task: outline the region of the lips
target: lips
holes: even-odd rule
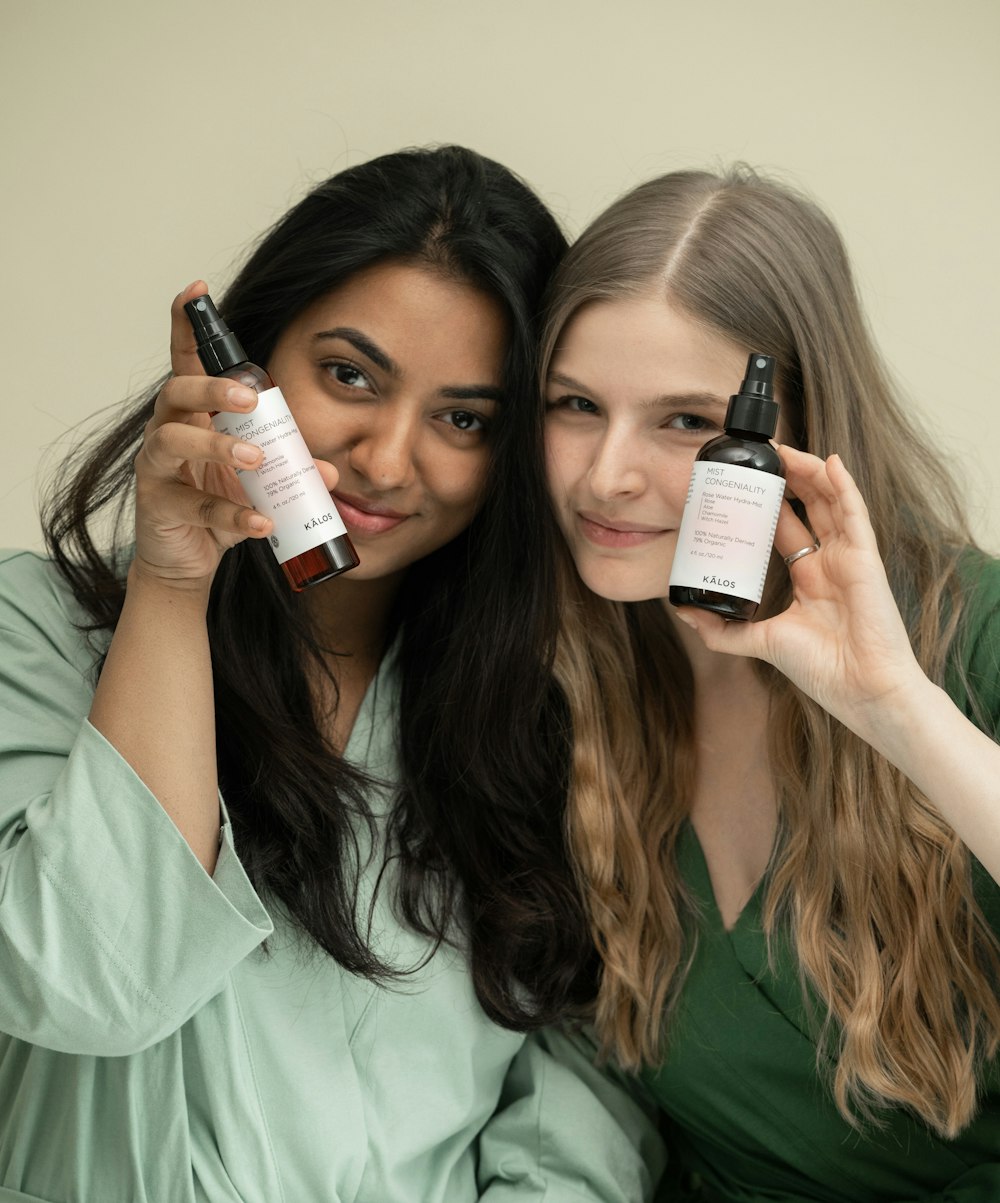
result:
[[[351,531],[367,534],[381,534],[393,529],[411,516],[395,510],[380,502],[334,491],[332,495],[346,527]]]
[[[585,537],[598,546],[614,548],[628,548],[651,542],[666,533],[665,528],[658,526],[609,518],[593,512],[579,510],[577,517],[580,528]]]

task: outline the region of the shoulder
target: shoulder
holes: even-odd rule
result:
[[[1000,608],[1000,560],[982,551],[969,549],[958,563],[958,574],[966,601],[967,611],[974,621],[981,622],[992,617],[995,622]]]
[[[82,629],[86,622],[86,615],[75,599],[69,585],[50,559],[30,551],[20,550],[0,550],[0,630],[3,634],[4,660],[28,647],[48,649],[83,668],[92,666],[98,654],[95,642],[90,640]]]
[[[46,619],[58,617],[65,621],[72,621],[82,618],[82,613],[76,603],[69,586],[51,560],[32,551],[20,550],[0,550],[0,626],[15,624],[44,625]]]
[[[995,731],[1000,722],[1000,560],[979,551],[970,550],[963,556],[958,568],[963,607],[958,632],[953,649],[949,691],[968,714],[978,710],[977,721],[991,721]]]

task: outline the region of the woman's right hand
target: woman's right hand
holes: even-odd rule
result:
[[[273,524],[249,505],[236,469],[259,467],[264,458],[260,449],[214,430],[210,416],[215,411],[251,413],[258,402],[254,389],[226,378],[206,376],[197,354],[194,333],[182,306],[208,290],[203,281],[195,281],[176,297],[171,308],[171,376],[159,393],[135,465],[136,487],[136,544],[133,571],[145,578],[175,586],[209,587],[224,551],[248,537],[264,538]]]

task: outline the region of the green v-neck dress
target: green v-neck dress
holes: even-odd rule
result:
[[[707,866],[694,830],[688,824],[678,843],[678,869],[700,908],[697,950],[672,1023],[665,1062],[642,1076],[661,1107],[672,1161],[658,1199],[675,1203],[690,1199],[711,1203],[1000,1203],[1000,1067],[995,1062],[984,1070],[981,1109],[975,1122],[951,1142],[935,1136],[920,1120],[898,1109],[883,1113],[884,1127],[853,1129],[836,1110],[829,1085],[817,1072],[816,1020],[804,1007],[796,963],[779,945],[772,969],[761,924],[762,882],[732,928],[726,931],[715,901]],[[996,739],[1000,728],[1000,565],[992,561],[977,579],[964,658],[972,688],[987,716],[982,723]],[[977,896],[994,930],[1000,935],[1000,888],[976,865]],[[966,696],[953,678],[952,693],[968,711]]]

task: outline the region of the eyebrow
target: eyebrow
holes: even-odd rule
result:
[[[395,378],[399,378],[402,374],[399,366],[388,354],[361,331],[350,327],[337,327],[332,329],[320,331],[313,335],[313,342],[336,339],[340,339],[346,341],[378,367]]]
[[[689,409],[716,410],[728,406],[728,399],[708,392],[699,391],[691,392],[662,394],[639,403],[643,410],[652,410],[669,406],[678,406]],[[547,382],[576,390],[585,395],[599,396],[594,391],[573,378],[560,373],[551,373]]]
[[[312,336],[314,343],[326,340],[339,339],[347,342],[379,368],[398,380],[404,375],[399,365],[380,347],[361,331],[351,327],[337,327],[327,330],[319,331]],[[458,400],[486,400],[500,402],[504,399],[503,391],[498,387],[486,385],[457,385],[442,387],[438,393],[444,398]]]
[[[665,394],[640,403],[642,409],[651,410],[671,406],[675,407],[680,406],[686,409],[716,410],[727,406],[728,400],[713,394],[704,392],[695,392],[691,393]]]
[[[480,386],[470,385],[468,386],[450,386],[442,387],[439,391],[441,396],[448,399],[465,400],[487,400],[499,403],[504,401],[503,390],[497,387],[484,385]]]

